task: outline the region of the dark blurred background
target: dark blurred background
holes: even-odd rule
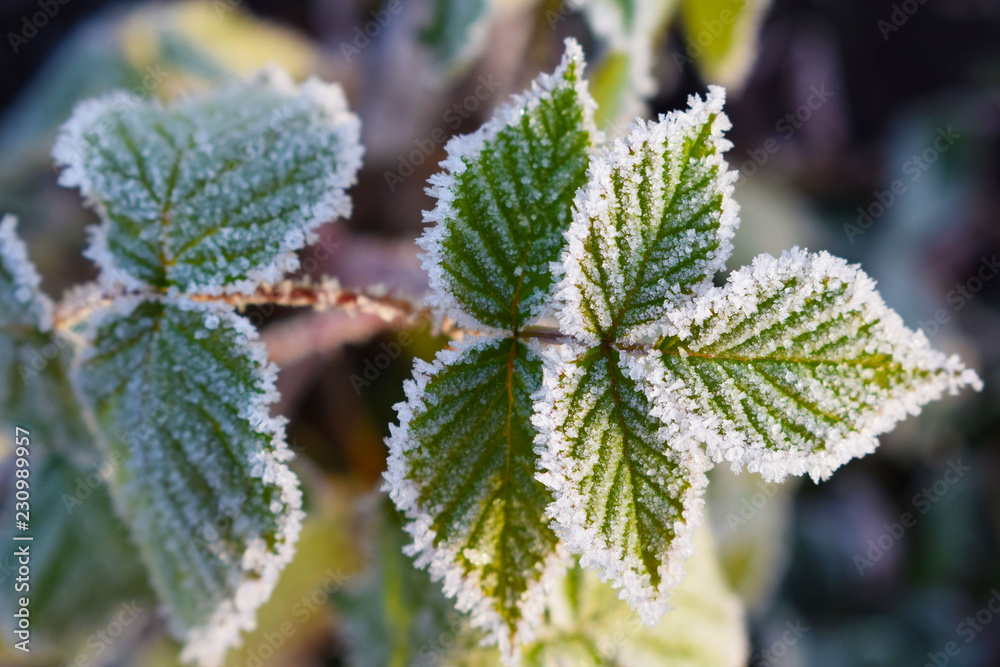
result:
[[[1000,230],[1000,3],[983,0],[872,2],[857,0],[775,0],[766,11],[755,56],[740,90],[730,87],[731,164],[743,173],[736,195],[744,210],[731,268],[764,251],[775,253],[796,244],[859,261],[878,282],[884,297],[912,328],[921,327],[936,347],[957,353],[980,373],[986,389],[934,404],[884,437],[878,453],[848,464],[821,486],[806,480],[768,496],[753,478],[719,472],[718,484],[732,485],[712,507],[718,541],[733,584],[747,599],[754,665],[850,666],[1000,665],[1000,614],[986,613],[1000,586]],[[578,36],[589,55],[597,42],[577,12],[549,28],[533,9],[513,5],[484,32],[476,55],[458,71],[434,77],[411,36],[431,11],[421,0],[405,3],[404,17],[354,56],[342,47],[382,3],[345,0],[224,0],[308,36],[322,64],[307,67],[343,84],[364,125],[365,165],[353,194],[356,213],[345,226],[324,231],[333,250],[307,268],[352,282],[384,281],[393,289],[420,295],[423,278],[411,242],[421,231],[420,211],[433,205],[421,189],[445,152],[439,142],[417,163],[408,156],[439,127],[448,135],[474,130],[498,103],[557,60],[563,35]],[[10,38],[38,8],[38,0],[3,0],[0,4],[0,148],[0,209],[18,214],[50,293],[95,276],[94,269],[79,256],[92,215],[80,207],[76,193],[56,188],[54,172],[28,143],[42,141],[48,128],[32,125],[46,106],[66,115],[66,103],[45,86],[62,75],[58,54],[82,28],[117,16],[129,3],[69,0],[15,53]],[[320,472],[351,480],[353,490],[372,488],[384,465],[383,439],[414,355],[429,359],[442,340],[424,335],[373,381],[352,382],[395,335],[361,333],[327,345],[283,368],[281,409],[291,418],[290,438]],[[657,92],[649,104],[653,114],[685,106],[687,94],[705,90],[699,70],[673,57],[684,52],[687,35],[676,23],[655,51]],[[465,102],[482,86],[483,77],[499,83],[472,109]],[[269,326],[280,326],[290,313],[260,313]],[[405,162],[415,171],[395,183],[386,173],[402,174]],[[961,649],[956,656],[943,653],[950,641]],[[338,647],[322,649],[336,665]]]

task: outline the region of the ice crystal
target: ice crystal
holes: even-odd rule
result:
[[[603,339],[630,340],[657,333],[665,310],[709,289],[714,272],[726,265],[739,209],[731,195],[736,172],[729,171],[721,154],[731,146],[721,135],[731,125],[721,109],[726,95],[721,88],[712,87],[705,101],[693,96],[689,111],[670,113],[656,122],[635,124],[626,139],[618,139],[591,160],[588,184],[577,193],[557,298],[564,304],[559,316],[564,331],[591,343]]]
[[[312,79],[298,86],[277,69],[166,106],[118,95],[80,104],[61,132],[53,153],[64,169],[59,182],[77,187],[102,218],[87,253],[101,267],[100,285],[74,292],[63,304],[71,308],[103,304],[90,318],[76,352],[52,331],[53,313],[9,217],[0,222],[0,375],[13,382],[20,367],[29,389],[0,383],[0,408],[35,428],[46,428],[45,405],[79,439],[66,450],[85,451],[95,432],[107,465],[112,501],[130,532],[174,633],[184,641],[181,659],[212,667],[256,624],[257,609],[268,600],[282,570],[292,560],[303,514],[298,480],[286,464],[292,455],[284,440],[284,420],[268,414],[276,397],[275,372],[253,326],[219,296],[254,291],[261,282],[277,282],[298,265],[294,252],[312,240],[318,224],[350,213],[349,188],[360,165],[359,121],[348,111],[341,88]],[[70,437],[44,437],[57,446]],[[78,395],[91,414],[84,418]]]
[[[409,519],[416,563],[444,582],[444,591],[501,645],[509,659],[519,643],[530,637],[542,610],[542,588],[563,566],[564,556],[544,514],[552,495],[534,478],[536,467],[532,421],[533,395],[542,383],[542,364],[534,346],[518,338],[519,331],[537,321],[551,304],[552,264],[564,247],[574,193],[585,181],[590,152],[598,136],[592,121],[594,106],[584,82],[582,49],[567,39],[566,52],[554,74],[540,76],[527,94],[516,97],[475,134],[453,138],[447,145],[448,156],[428,192],[438,199],[436,208],[424,216],[431,225],[421,240],[432,291],[429,300],[440,313],[492,335],[441,354],[432,366],[418,362],[414,380],[407,385],[407,401],[397,406],[400,424],[392,428],[387,486],[393,499]]]
[[[344,191],[353,183],[360,164],[359,121],[348,109],[340,87],[311,79],[298,87],[280,70],[271,69],[246,82],[236,82],[213,91],[183,99],[168,108],[155,101],[137,101],[121,93],[81,103],[61,130],[52,155],[64,168],[59,183],[77,188],[101,216],[101,226],[93,231],[87,254],[102,268],[102,279],[134,287],[173,288],[181,293],[250,292],[261,282],[275,282],[298,265],[294,252],[314,240],[314,230],[321,223],[350,214],[350,200]]]
[[[433,579],[443,581],[445,595],[457,598],[458,609],[471,612],[474,625],[486,628],[507,654],[513,649],[512,640],[528,641],[541,613],[541,596],[545,583],[562,569],[565,559],[543,513],[552,498],[545,487],[534,478],[536,469],[531,420],[534,394],[542,382],[542,364],[533,348],[515,339],[498,337],[472,341],[440,353],[433,364],[418,363],[414,379],[406,384],[407,401],[397,406],[400,424],[391,426],[389,463],[386,479],[391,498],[410,520],[406,528],[415,541],[408,551],[416,557],[416,565],[428,568]]]
[[[691,96],[688,109],[634,124],[627,136],[593,152],[592,106],[580,75],[578,46],[570,42],[561,67],[474,134],[451,140],[444,172],[430,180],[438,206],[424,218],[433,225],[421,240],[437,311],[486,336],[442,352],[433,364],[418,363],[391,437],[386,489],[410,520],[413,555],[502,647],[507,658],[514,657],[546,601],[537,592],[562,565],[563,548],[612,584],[647,623],[656,623],[681,577],[701,515],[711,463],[725,461],[773,480],[805,472],[820,480],[851,458],[874,450],[878,435],[941,394],[981,384],[973,371],[931,349],[922,334],[909,331],[880,300],[869,277],[838,259],[795,249],[779,259],[760,257],[717,289],[712,280],[728,259],[739,213],[732,195],[736,173],[726,167],[724,89],[711,85],[705,97]],[[541,326],[553,315],[559,330]],[[525,406],[532,391],[533,415]]]
[[[548,264],[559,259],[571,213],[571,202],[576,191],[585,181],[590,148],[597,138],[592,119],[594,107],[583,78],[584,61],[580,46],[568,39],[566,53],[554,74],[539,76],[528,93],[516,97],[475,133],[452,138],[446,146],[448,157],[440,164],[445,170],[431,178],[428,193],[437,198],[437,206],[425,215],[425,222],[432,223],[418,243],[424,248],[423,266],[428,271],[432,293],[428,301],[458,322],[471,328],[513,332],[539,316],[552,279]]]
[[[819,482],[848,460],[872,452],[878,446],[877,435],[888,431],[905,416],[918,414],[923,405],[966,386],[982,388],[976,373],[963,367],[959,359],[931,349],[924,334],[908,330],[896,313],[887,308],[874,288],[874,281],[858,268],[825,253],[811,254],[795,248],[778,259],[767,255],[757,257],[751,265],[733,273],[725,287],[713,289],[685,309],[669,313],[671,337],[660,343],[658,356],[664,372],[652,371],[646,376],[658,397],[658,408],[667,422],[696,433],[715,461],[729,460],[735,469],[745,466],[770,481],[807,473]]]
[[[301,523],[301,495],[296,478],[286,465],[292,454],[284,441],[284,420],[268,415],[268,406],[278,397],[274,385],[275,371],[249,322],[222,304],[191,302],[180,296],[157,299],[121,299],[93,318],[78,372],[79,387],[92,404],[100,436],[115,467],[111,482],[118,508],[128,522],[154,586],[166,606],[172,628],[186,643],[181,658],[207,665],[219,664],[226,649],[238,643],[240,632],[254,628],[257,608],[269,598],[279,574],[291,559]],[[210,318],[218,322],[208,337],[198,336]]]

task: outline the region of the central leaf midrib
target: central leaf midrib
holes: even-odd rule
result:
[[[881,363],[877,365],[865,366],[865,363],[877,357],[858,357],[851,359],[831,359],[825,358],[813,359],[798,357],[787,357],[755,356],[751,357],[720,354],[713,354],[693,352],[683,348],[672,350],[666,350],[658,349],[662,354],[674,356],[681,358],[692,357],[713,361],[727,361],[751,365],[758,362],[766,362],[778,364],[792,364],[808,366],[833,365],[843,365],[867,367],[876,370],[889,370],[891,363]],[[641,346],[623,346],[615,349],[629,350],[644,349],[649,349]]]
[[[715,119],[714,114],[704,125],[702,130],[693,142],[691,147],[683,156],[684,161],[677,181],[674,185],[670,198],[666,203],[653,240],[644,250],[636,272],[637,280],[623,298],[618,313],[612,322],[607,332],[607,338],[614,338],[621,321],[627,312],[629,303],[632,297],[642,284],[642,278],[649,260],[657,246],[661,241],[667,230],[666,217],[674,204],[685,175],[690,167],[689,158],[697,144],[703,141],[706,134],[710,131]],[[666,172],[666,163],[664,167]]]
[[[608,366],[607,372],[618,419],[623,435],[622,442],[623,458],[630,474],[629,485],[629,492],[636,508],[640,506],[640,499],[636,496],[634,480],[636,473],[630,454],[630,447],[628,443],[628,434],[638,440],[640,439],[626,422],[618,385],[615,362],[613,362],[609,346],[605,345],[602,348],[602,354]],[[649,575],[651,583],[654,588],[658,587],[660,578],[655,555],[644,549],[640,549],[640,556]],[[641,530],[636,509],[633,513],[637,534]],[[640,540],[643,538],[637,535]]]

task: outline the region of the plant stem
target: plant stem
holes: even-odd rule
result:
[[[337,309],[375,315],[389,322],[407,323],[426,313],[426,309],[406,299],[371,292],[343,289],[335,281],[325,280],[319,283],[287,281],[272,285],[262,285],[252,294],[190,294],[183,297],[199,302],[225,302],[242,309],[248,306],[269,304],[281,306],[303,307],[307,306],[317,310]],[[165,296],[165,292],[153,290],[103,290],[92,284],[73,290],[57,306],[54,321],[55,329],[66,330],[83,321],[95,311],[112,303],[115,299],[139,296],[154,298]]]

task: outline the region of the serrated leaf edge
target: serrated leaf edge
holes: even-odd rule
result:
[[[47,333],[52,331],[54,306],[50,298],[40,290],[41,278],[29,257],[26,246],[17,233],[18,217],[6,213],[0,220],[0,264],[9,270],[15,283],[15,300],[26,305],[30,304],[36,318],[36,326],[40,332]]]
[[[565,369],[574,367],[570,362],[584,355],[588,349],[583,346],[568,344],[545,349],[543,384],[536,397],[534,425],[538,431],[535,442],[539,460],[538,479],[553,491],[555,499],[547,509],[547,514],[553,519],[555,531],[569,552],[578,555],[581,566],[596,572],[602,581],[609,582],[648,625],[655,624],[668,609],[672,588],[684,577],[684,563],[693,551],[694,532],[703,521],[704,509],[704,491],[708,483],[706,473],[712,464],[702,451],[694,446],[682,452],[682,464],[689,474],[690,487],[682,494],[683,515],[673,526],[675,537],[666,552],[658,569],[661,580],[655,589],[627,565],[597,529],[583,524],[582,508],[587,502],[576,485],[568,451],[569,443],[560,430],[570,416],[565,406],[566,391],[562,376]],[[634,355],[622,353],[622,367],[633,380],[646,370],[635,363]],[[669,429],[661,429],[657,434],[658,442],[666,449]]]
[[[619,169],[630,169],[636,159],[632,149],[646,144],[661,145],[668,142],[668,150],[676,151],[686,138],[690,129],[704,123],[706,115],[715,114],[710,137],[717,153],[702,160],[706,163],[720,168],[720,174],[712,186],[722,192],[722,201],[718,232],[719,245],[711,261],[705,264],[706,278],[692,287],[692,294],[676,294],[664,304],[664,309],[680,307],[709,290],[715,272],[724,269],[733,247],[732,240],[739,223],[739,205],[733,197],[734,183],[739,173],[731,170],[722,154],[731,148],[731,142],[722,135],[732,126],[723,109],[726,93],[720,86],[709,86],[705,100],[697,95],[688,96],[688,110],[660,114],[658,121],[641,121],[633,123],[627,138],[617,138],[591,158],[587,184],[579,190],[574,201],[572,221],[566,235],[568,242],[560,265],[556,266],[555,298],[561,330],[582,342],[597,346],[601,339],[589,327],[581,307],[584,297],[582,285],[589,283],[581,268],[585,258],[589,256],[584,244],[593,227],[592,216],[608,209],[607,193],[613,172]],[[661,327],[656,323],[619,333],[619,342],[634,342],[648,336],[659,336]]]
[[[300,268],[296,251],[316,241],[316,229],[328,221],[350,217],[353,203],[345,191],[355,183],[364,152],[360,139],[361,124],[359,118],[349,110],[344,92],[340,85],[312,77],[297,85],[285,71],[273,65],[245,79],[235,79],[222,86],[188,96],[171,105],[165,105],[157,100],[139,100],[133,95],[119,91],[79,103],[68,120],[61,126],[51,156],[62,170],[57,181],[61,186],[79,189],[86,204],[98,212],[101,222],[88,228],[89,243],[83,254],[97,264],[100,270],[99,283],[108,286],[119,284],[132,291],[151,287],[120,267],[108,245],[110,222],[102,203],[97,199],[93,182],[88,175],[82,149],[84,135],[100,117],[110,110],[121,109],[121,113],[133,112],[145,107],[178,110],[225,92],[262,86],[271,88],[290,99],[299,97],[313,102],[330,114],[330,122],[342,143],[337,169],[328,174],[325,198],[310,209],[303,224],[285,235],[272,263],[248,270],[245,279],[225,284],[213,282],[187,285],[184,294],[251,294],[261,284],[278,282],[288,273]],[[170,293],[181,293],[174,286]]]
[[[254,575],[242,579],[233,596],[217,606],[207,623],[193,628],[178,628],[167,605],[168,626],[184,643],[179,659],[186,662],[193,661],[205,667],[220,665],[228,649],[242,645],[241,633],[255,630],[257,610],[269,600],[283,570],[292,561],[305,514],[302,510],[302,494],[297,477],[286,464],[295,456],[285,441],[285,417],[271,417],[268,407],[280,398],[276,387],[277,367],[269,361],[267,351],[255,327],[232,306],[219,302],[195,302],[181,296],[164,296],[156,299],[164,304],[217,317],[246,338],[245,353],[255,368],[260,390],[251,402],[243,407],[240,416],[248,421],[257,432],[270,436],[273,450],[260,452],[250,468],[250,474],[265,483],[277,485],[281,490],[281,499],[286,509],[278,530],[279,542],[275,551],[270,551],[262,541],[244,551],[240,565],[243,572]],[[85,337],[88,344],[74,362],[75,370],[96,352],[93,340],[102,323],[111,317],[127,315],[149,298],[129,296],[117,299],[89,320]],[[119,515],[129,524],[124,508],[119,506],[118,494],[112,489]]]
[[[512,637],[504,620],[493,608],[493,600],[484,595],[477,577],[467,575],[456,562],[454,555],[434,544],[436,534],[432,527],[434,518],[419,502],[420,489],[409,477],[410,467],[405,454],[421,445],[411,435],[410,422],[425,410],[426,387],[433,377],[470,350],[481,349],[497,342],[499,337],[484,336],[465,340],[440,351],[430,363],[417,358],[414,363],[413,378],[404,382],[406,400],[393,406],[398,415],[398,425],[390,423],[390,434],[386,441],[389,451],[383,487],[395,504],[408,520],[404,528],[414,540],[406,549],[406,554],[415,557],[415,566],[428,570],[433,581],[442,581],[444,596],[456,599],[455,606],[460,612],[469,612],[471,625],[487,631],[487,642],[498,644],[506,664],[517,664],[520,646],[533,640],[545,608],[545,594],[550,585],[570,564],[570,558],[560,545],[545,559],[540,577],[531,583],[523,594],[520,607],[522,616],[518,624],[516,637]]]
[[[664,378],[665,368],[660,364],[660,372],[645,375],[650,397],[655,403],[657,416],[690,439],[701,440],[715,462],[729,461],[736,473],[742,468],[762,475],[769,482],[781,481],[788,475],[808,474],[817,482],[826,479],[845,462],[872,453],[878,446],[878,435],[888,432],[909,415],[918,415],[925,404],[940,398],[947,392],[954,396],[965,385],[981,391],[983,384],[975,371],[966,368],[957,355],[948,356],[932,348],[923,332],[908,329],[899,315],[887,306],[875,288],[875,282],[857,265],[824,252],[814,253],[795,247],[776,258],[768,254],[758,255],[750,265],[733,272],[726,286],[713,288],[685,309],[668,313],[667,335],[675,335],[683,340],[689,336],[691,327],[723,312],[733,312],[736,308],[750,313],[757,303],[753,287],[794,277],[810,279],[814,285],[829,277],[849,285],[851,303],[857,305],[867,321],[881,321],[881,334],[892,347],[893,356],[907,366],[936,372],[932,379],[911,390],[903,391],[884,403],[864,423],[861,429],[828,443],[825,451],[818,453],[803,451],[777,451],[748,446],[737,428],[731,427],[724,436],[698,415],[704,411],[695,402],[681,395],[678,387]]]
[[[425,301],[442,317],[447,317],[463,328],[495,335],[505,335],[505,331],[481,322],[466,312],[463,306],[453,296],[443,262],[444,255],[443,244],[448,230],[445,223],[454,216],[456,178],[467,170],[467,163],[480,154],[487,143],[545,100],[551,98],[552,91],[559,87],[572,63],[579,67],[579,76],[574,86],[584,108],[584,123],[595,144],[600,143],[602,135],[593,120],[596,103],[590,95],[583,73],[586,64],[582,48],[576,40],[568,37],[565,41],[565,52],[559,65],[551,74],[542,73],[532,83],[531,90],[512,96],[511,100],[496,110],[492,118],[473,133],[451,137],[445,147],[448,156],[438,164],[443,170],[430,177],[426,193],[438,200],[433,210],[423,212],[423,222],[429,224],[416,244],[424,251],[420,255],[423,269],[428,273],[430,289]],[[545,307],[542,303],[526,320],[534,320]]]

